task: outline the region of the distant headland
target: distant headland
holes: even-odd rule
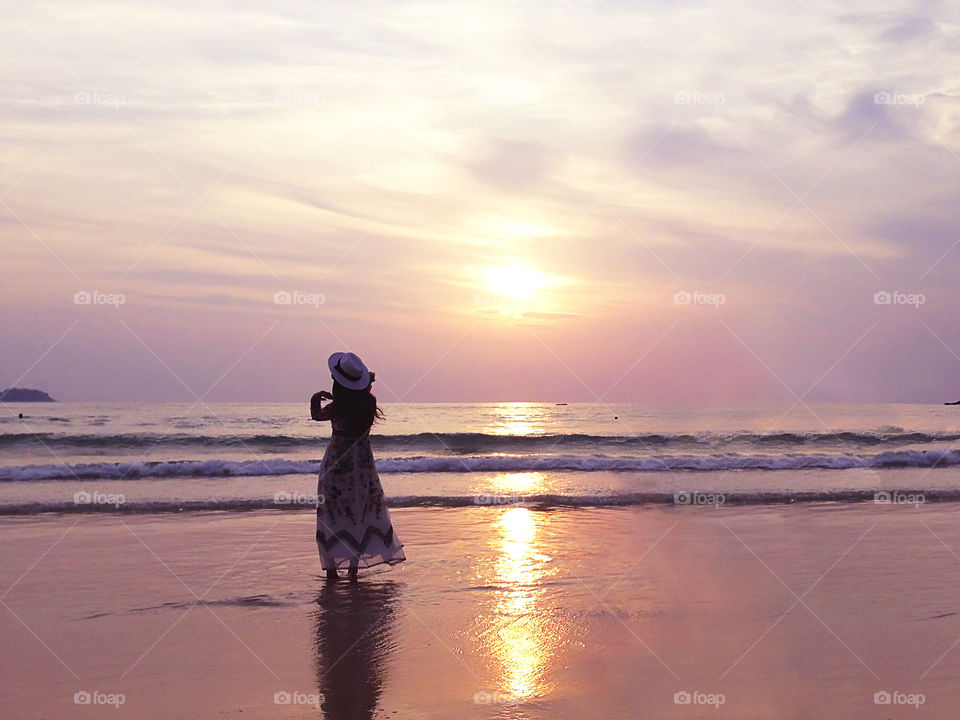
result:
[[[56,402],[45,392],[37,389],[19,388],[9,388],[4,390],[0,391],[0,402]]]

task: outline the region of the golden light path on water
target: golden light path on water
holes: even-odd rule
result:
[[[522,495],[534,494],[538,491],[542,491],[546,479],[543,472],[511,472],[498,474],[490,478],[490,486],[504,496],[502,497],[512,499]]]
[[[539,605],[542,594],[541,581],[552,572],[548,568],[549,557],[538,551],[538,535],[549,518],[546,513],[536,513],[524,507],[513,507],[503,511],[497,522],[497,558],[494,568],[495,580],[501,587],[493,610],[497,629],[488,636],[491,643],[490,651],[498,672],[499,691],[511,699],[524,700],[545,694],[543,673],[558,642],[557,628]]]
[[[523,436],[541,433],[543,429],[543,420],[547,414],[546,409],[539,405],[530,403],[504,403],[493,408],[494,415],[489,428],[490,433],[498,435],[512,435]]]
[[[546,695],[544,674],[560,640],[558,627],[551,619],[548,609],[543,607],[543,580],[555,572],[550,566],[550,557],[541,552],[542,534],[551,520],[549,513],[532,512],[528,507],[510,506],[498,512],[494,534],[491,539],[496,554],[491,576],[485,579],[499,588],[491,615],[493,627],[483,628],[481,634],[488,645],[487,653],[493,662],[498,690],[508,700],[522,701]],[[545,410],[541,405],[529,403],[504,403],[493,407],[487,432],[500,435],[529,435],[542,433]],[[496,474],[489,479],[489,486],[504,498],[518,498],[541,491],[547,480],[542,472],[514,472]]]

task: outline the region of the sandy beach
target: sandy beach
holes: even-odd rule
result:
[[[394,515],[411,562],[386,571],[368,570],[359,583],[327,584],[320,576],[312,538],[312,513],[278,512],[7,517],[0,520],[3,548],[2,674],[5,718],[127,717],[530,718],[635,717],[682,718],[951,717],[960,695],[956,682],[960,613],[953,588],[960,571],[957,505],[882,506],[870,503],[710,508],[647,506],[620,509],[400,508]]]

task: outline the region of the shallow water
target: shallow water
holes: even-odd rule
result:
[[[923,491],[932,499],[960,498],[960,425],[957,408],[944,406],[823,404],[799,407],[784,415],[781,408],[674,408],[631,405],[494,403],[385,405],[387,420],[374,428],[372,442],[386,492],[397,505],[491,505],[533,502],[542,505],[625,504],[669,501],[678,492],[722,493],[732,502],[871,499],[871,490]],[[0,417],[0,514],[56,511],[139,512],[200,509],[240,510],[309,505],[329,429],[306,418],[307,405],[219,404],[209,406],[101,404],[21,404]],[[24,411],[24,420],[18,420],[12,410]]]
[[[410,561],[398,567],[367,572],[358,585],[320,579],[310,512],[202,513],[128,516],[50,515],[0,519],[6,559],[0,570],[7,608],[0,618],[0,668],[5,682],[4,717],[74,717],[76,691],[123,694],[126,702],[108,717],[312,717],[320,714],[308,703],[323,696],[323,716],[333,720],[374,717],[451,718],[715,717],[762,718],[835,717],[951,717],[958,702],[960,611],[956,602],[960,540],[955,503],[914,508],[833,503],[755,507],[651,507],[537,510],[525,508],[398,509],[393,516]],[[877,706],[876,693],[924,696],[921,706]],[[289,693],[295,704],[275,703],[276,693]]]

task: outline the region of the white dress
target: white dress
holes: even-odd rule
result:
[[[333,431],[322,461],[319,475],[316,537],[322,568],[326,570],[348,568],[352,565],[364,568],[383,563],[397,563],[405,560],[402,544],[394,532],[370,445],[369,433],[358,435],[349,431],[337,418],[331,420]]]

